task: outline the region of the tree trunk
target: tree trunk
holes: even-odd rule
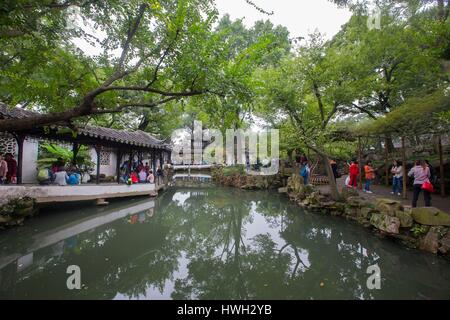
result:
[[[340,200],[340,195],[334,175],[332,168],[330,164],[330,160],[326,154],[319,154],[319,156],[322,160],[329,180],[330,192],[332,199],[336,201]]]

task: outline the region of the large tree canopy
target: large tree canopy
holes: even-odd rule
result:
[[[171,101],[178,101],[186,97],[207,94],[224,95],[240,85],[241,65],[245,65],[261,51],[270,46],[271,38],[254,39],[233,52],[237,60],[230,63],[230,43],[222,40],[225,32],[213,32],[213,26],[218,16],[212,0],[187,0],[145,1],[133,0],[129,1],[18,1],[6,2],[1,11],[1,36],[0,99],[12,105],[20,104],[32,106],[42,111],[44,115],[18,121],[0,120],[0,130],[26,130],[38,125],[45,125],[57,122],[69,123],[78,117],[111,113],[119,113],[131,108],[152,108]],[[73,44],[80,39],[91,42],[101,52],[97,55],[88,55]]]

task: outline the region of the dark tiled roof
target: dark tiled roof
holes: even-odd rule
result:
[[[5,104],[0,102],[0,116],[1,118],[14,119],[20,119],[24,118],[31,117],[37,114],[36,112],[22,109],[20,108],[10,108],[5,105]]]
[[[86,126],[86,127],[78,129],[78,134],[95,138],[112,141],[139,146],[147,147],[168,148],[168,146],[161,140],[157,139],[148,133],[139,130],[135,131],[131,131],[119,130],[102,127]]]
[[[92,126],[87,126],[82,128],[78,128],[78,135],[85,136],[102,140],[111,141],[124,144],[145,147],[149,147],[165,149],[169,149],[169,145],[162,140],[160,140],[148,133],[140,130],[132,131],[120,130],[102,127]],[[20,119],[34,116],[38,114],[37,112],[26,110],[19,108],[9,108],[4,104],[0,102],[0,118],[13,119]]]

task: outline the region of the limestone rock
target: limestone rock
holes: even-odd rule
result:
[[[420,245],[420,249],[426,251],[436,254],[438,250],[439,246],[439,237],[438,228],[436,227],[432,227],[428,232],[425,237],[421,240]]]
[[[395,216],[395,212],[401,210],[402,210],[402,204],[398,201],[393,200],[391,199],[387,199],[381,198],[377,200],[376,205],[376,209],[382,213],[382,214],[386,214],[390,216]]]
[[[399,233],[400,221],[397,217],[393,217],[385,214],[381,214],[377,213],[376,214],[372,214],[370,221],[370,223],[378,229],[392,234],[397,234]]]
[[[341,191],[341,195],[343,199],[348,199],[350,197],[355,196],[359,196],[358,191],[352,188],[347,187],[343,187]]]
[[[412,208],[412,216],[415,221],[421,224],[433,226],[450,226],[450,214],[444,212],[436,208],[432,207],[422,207],[418,208]]]
[[[413,223],[413,219],[411,214],[405,211],[403,211],[397,210],[395,213],[395,217],[399,218],[401,227],[406,228],[412,227]]]
[[[282,187],[278,189],[278,193],[287,193],[288,189],[287,187]]]
[[[440,241],[440,246],[438,249],[440,253],[446,254],[450,253],[450,230],[447,230],[446,234],[442,238]]]

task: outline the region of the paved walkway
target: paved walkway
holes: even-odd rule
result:
[[[358,190],[359,194],[367,198],[388,198],[400,201],[405,205],[411,205],[412,203],[413,194],[411,190],[407,192],[407,199],[403,199],[402,196],[396,196],[389,193],[393,190],[383,185],[372,185],[371,189],[373,193],[371,194],[364,193],[362,190]],[[444,211],[450,213],[450,196],[442,197],[435,193],[432,197],[432,206]],[[337,181],[339,190],[341,190],[344,185],[345,181],[345,177],[337,179]],[[418,206],[423,206],[424,204],[423,193],[421,193],[419,197]],[[328,186],[322,186],[319,188],[325,191]]]

